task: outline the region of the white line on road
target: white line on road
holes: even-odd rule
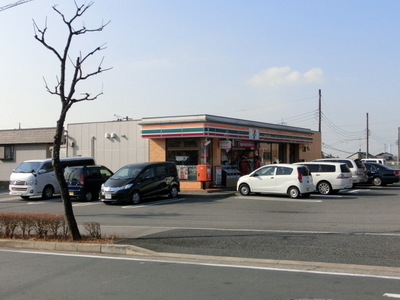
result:
[[[178,198],[180,199],[168,200],[164,200],[148,203],[149,204],[135,205],[123,206],[120,208],[128,209],[132,209],[141,208],[149,206],[159,205],[171,203],[178,202],[186,200],[186,198]]]
[[[382,296],[386,297],[400,299],[400,294],[396,294],[386,293]]]
[[[0,252],[23,253],[28,254],[73,257],[87,258],[102,259],[115,260],[134,261],[143,262],[166,263],[175,264],[192,265],[216,267],[235,268],[242,269],[259,270],[270,271],[299,273],[323,275],[341,276],[365,278],[373,278],[395,280],[400,280],[400,277],[369,274],[350,273],[340,272],[318,271],[314,270],[292,269],[279,268],[275,267],[259,266],[240,264],[213,263],[209,262],[188,261],[190,260],[179,261],[171,259],[161,258],[140,258],[130,257],[108,256],[85,254],[75,254],[51,252],[30,251],[22,250],[8,250],[0,249]],[[387,294],[391,296],[396,294]]]

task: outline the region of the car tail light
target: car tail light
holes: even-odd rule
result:
[[[400,173],[399,170],[395,170],[394,173],[395,176],[399,176]]]
[[[298,179],[301,184],[303,181],[303,177],[301,171],[301,169],[299,168],[297,168],[298,175]]]
[[[80,185],[84,186],[82,185],[84,185],[85,178],[83,174],[81,174],[80,179]]]

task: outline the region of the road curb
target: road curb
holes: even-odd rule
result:
[[[119,244],[99,244],[81,243],[59,242],[33,241],[11,240],[0,240],[0,248],[7,249],[33,250],[68,252],[87,254],[91,253],[116,255],[139,256],[173,262],[190,262],[211,265],[224,265],[226,266],[264,268],[274,270],[300,272],[327,274],[334,274],[352,276],[379,277],[384,277],[392,279],[400,280],[400,267],[394,267],[363,265],[345,264],[319,262],[280,260],[236,257],[172,253],[157,252],[131,245]]]
[[[111,254],[134,255],[150,255],[156,253],[150,250],[131,245],[106,244],[86,243],[57,242],[47,241],[34,241],[12,240],[0,240],[0,248],[25,249],[31,249],[49,251],[65,251],[72,252],[95,253]]]

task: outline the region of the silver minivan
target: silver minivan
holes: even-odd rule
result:
[[[356,184],[362,183],[366,183],[368,179],[367,176],[366,169],[364,165],[360,159],[351,159],[331,158],[327,158],[323,159],[317,159],[312,161],[315,162],[332,162],[345,163],[350,169],[352,174],[353,182],[353,186]]]

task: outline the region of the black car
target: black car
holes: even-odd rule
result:
[[[177,197],[180,187],[176,166],[173,162],[154,162],[150,163],[134,164],[125,166],[120,169],[104,183],[101,189],[101,201],[107,204],[115,202],[129,202],[133,204],[138,204],[143,198],[161,195],[168,195],[173,198]]]
[[[368,183],[372,184],[376,186],[381,186],[394,183],[399,182],[399,170],[396,170],[389,167],[385,165],[377,163],[365,162],[364,163],[364,164],[367,170],[368,182]]]
[[[102,184],[113,175],[113,172],[104,166],[75,166],[73,167],[67,167],[64,172],[64,176],[66,180],[68,187],[70,197],[73,199],[83,200],[87,201],[98,200]]]

